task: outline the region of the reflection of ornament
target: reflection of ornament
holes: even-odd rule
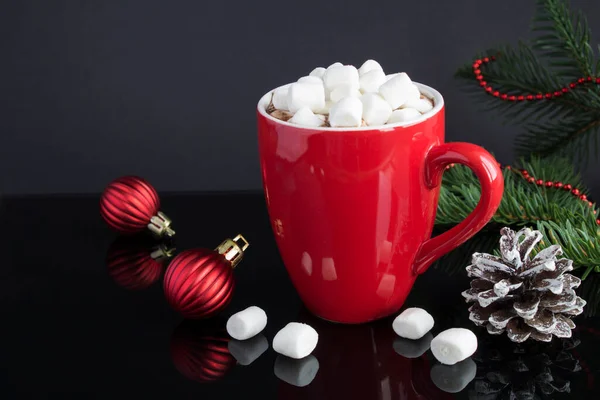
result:
[[[232,297],[234,286],[233,268],[238,264],[249,244],[242,236],[238,235],[233,239],[227,239],[213,251],[209,249],[195,249],[184,251],[174,258],[167,269],[164,280],[164,290],[166,298],[171,307],[185,317],[194,319],[210,317],[221,311],[230,301]]]
[[[575,326],[570,317],[582,314],[585,301],[576,295],[574,289],[580,285],[581,280],[573,275],[564,273],[573,269],[571,260],[555,257],[563,253],[559,245],[553,245],[539,251],[533,258],[529,256],[542,237],[541,232],[525,228],[516,233],[508,228],[501,229],[500,249],[501,257],[480,253],[474,253],[471,264],[467,268],[469,277],[476,278],[471,281],[471,289],[462,293],[468,302],[476,302],[469,308],[471,320],[477,325],[486,326],[488,333],[498,335],[506,331],[509,338],[515,342],[523,342],[530,337],[535,340],[547,342],[551,341],[553,336],[564,338],[571,337],[571,331]]]
[[[188,379],[200,382],[209,382],[218,380],[224,377],[228,371],[236,365],[236,361],[228,349],[229,337],[226,332],[225,325],[222,320],[214,320],[196,321],[184,320],[174,331],[171,338],[170,351],[173,362],[178,371]]]
[[[133,176],[127,176],[116,179],[108,185],[101,196],[101,215],[110,228],[122,234],[130,234],[142,231],[147,228],[157,236],[172,236],[176,233],[170,228],[171,221],[166,215],[159,211],[160,205],[159,197],[155,190],[148,182],[141,178]]]
[[[492,400],[501,399],[534,399],[553,398],[548,396],[557,392],[564,393],[570,392],[570,382],[566,379],[570,373],[581,371],[580,363],[573,357],[570,350],[579,345],[579,340],[569,339],[558,340],[548,344],[532,341],[516,344],[499,337],[486,336],[480,343],[480,347],[473,358],[478,364],[477,376],[470,392],[470,398],[484,398]]]
[[[108,272],[111,277],[118,285],[131,290],[145,289],[151,285],[159,279],[163,271],[164,266],[173,253],[175,249],[166,243],[158,243],[145,236],[132,236],[134,237],[126,236],[117,238],[110,247],[107,253],[107,262]]]

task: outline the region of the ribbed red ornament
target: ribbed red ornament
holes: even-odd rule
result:
[[[170,228],[171,220],[159,211],[160,201],[157,192],[149,183],[140,177],[132,176],[126,176],[117,179],[108,185],[101,196],[100,209],[102,217],[111,229],[123,234],[131,234],[139,232],[147,228],[158,236],[166,235],[171,237],[176,233]]]
[[[200,382],[213,382],[222,378],[236,365],[236,361],[228,349],[229,337],[223,324],[213,321],[202,321],[202,325],[197,321],[184,320],[174,331],[171,338],[170,350],[173,363],[179,372],[188,379]]]
[[[226,239],[216,250],[204,249],[194,249],[185,251],[176,256],[171,262],[165,274],[164,283],[164,291],[167,301],[173,309],[186,318],[196,319],[207,318],[216,314],[228,305],[232,297],[235,284],[233,269],[241,259],[249,243],[239,234],[235,239]],[[241,245],[236,242],[241,241]]]
[[[139,290],[147,288],[156,282],[161,276],[167,262],[174,250],[168,244],[155,242],[146,237],[131,236],[123,236],[114,241],[107,253],[107,266],[109,276],[120,286],[130,290]]]

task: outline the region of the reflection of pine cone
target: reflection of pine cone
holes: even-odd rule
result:
[[[468,302],[476,302],[469,308],[471,320],[477,325],[486,326],[489,333],[497,335],[506,331],[510,339],[515,342],[523,342],[530,337],[536,340],[548,342],[552,340],[552,335],[563,338],[571,337],[571,331],[575,326],[570,317],[582,314],[585,301],[576,295],[574,289],[580,285],[581,280],[573,275],[564,273],[573,269],[571,259],[557,259],[556,256],[562,254],[561,246],[553,245],[542,250],[534,257],[530,259],[530,253],[543,236],[540,232],[525,228],[516,233],[508,228],[501,229],[500,249],[501,257],[482,253],[473,253],[472,264],[467,267],[468,276],[475,278],[471,282],[471,289],[462,293]]]
[[[572,355],[569,350],[579,345],[579,340],[565,339],[549,344],[544,344],[537,342],[531,342],[514,344],[501,338],[492,338],[488,336],[483,341],[473,358],[478,363],[478,374],[469,393],[469,398],[474,399],[498,400],[503,399],[544,399],[556,392],[569,393],[571,388],[568,378],[569,373],[577,372],[581,370],[579,363]]]

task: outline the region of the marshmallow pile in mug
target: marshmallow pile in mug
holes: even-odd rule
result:
[[[317,67],[307,76],[302,77],[296,82],[273,90],[270,106],[266,110],[274,117],[294,124],[311,127],[344,127],[377,126],[388,124],[406,122],[416,119],[433,108],[432,101],[422,94],[406,73],[385,74],[380,64],[374,60],[367,60],[359,69],[336,62],[327,68]]]

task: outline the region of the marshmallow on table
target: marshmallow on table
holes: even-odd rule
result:
[[[319,84],[302,82],[298,82],[290,85],[288,93],[287,104],[290,112],[295,113],[300,109],[307,106],[312,112],[321,109],[325,106],[325,98],[324,87]]]
[[[398,110],[393,111],[390,117],[387,122],[389,124],[405,122],[411,121],[416,119],[422,116],[420,112],[413,108],[403,108]]]
[[[430,376],[433,383],[440,389],[449,393],[457,393],[461,391],[475,378],[477,371],[477,364],[470,358],[469,358],[454,365],[435,364],[431,369]]]
[[[366,124],[370,126],[381,125],[386,124],[392,113],[392,108],[379,94],[373,93],[365,93],[361,98],[363,109],[362,117]]]
[[[265,327],[267,323],[267,314],[260,308],[255,306],[251,306],[231,316],[227,321],[226,328],[229,335],[235,339],[240,340],[246,340],[260,333]]]
[[[264,335],[260,334],[250,339],[241,341],[239,340],[230,340],[228,344],[228,349],[231,354],[237,361],[241,365],[245,366],[249,365],[261,356],[269,347],[268,341]]]
[[[378,69],[374,69],[360,76],[359,81],[360,90],[363,92],[378,92],[379,88],[382,84],[386,82],[386,77],[383,71]]]
[[[428,332],[421,338],[416,340],[412,340],[399,337],[395,339],[393,343],[393,347],[396,353],[404,357],[409,358],[417,358],[423,355],[430,348],[430,344],[433,338],[432,332]]]
[[[274,90],[272,100],[273,105],[276,109],[285,111],[289,111],[287,102],[288,98],[289,84],[281,87]]]
[[[273,340],[273,349],[278,353],[291,358],[298,359],[308,356],[316,347],[318,340],[318,333],[310,326],[306,324],[294,322],[289,323],[276,334]]]
[[[437,335],[431,342],[431,350],[435,358],[443,364],[449,365],[453,365],[471,356],[477,350],[477,338],[473,332],[467,329],[461,328],[453,328],[444,331]]]
[[[326,89],[331,91],[338,86],[343,84],[350,85],[358,89],[360,85],[359,84],[359,77],[357,69],[353,66],[336,66],[328,69],[323,77],[324,84]]]
[[[323,83],[322,79],[318,77],[314,76],[305,76],[298,79],[298,82],[303,83],[313,83],[322,85]]]
[[[304,126],[314,127],[318,127],[324,124],[324,119],[320,116],[315,115],[308,107],[303,107],[297,111],[294,115],[288,122],[299,125]]]
[[[316,357],[312,355],[298,360],[292,359],[280,355],[275,359],[274,372],[277,377],[287,383],[299,387],[303,387],[308,385],[314,380],[319,368],[319,363]]]
[[[366,61],[365,61],[359,69],[358,68],[359,75],[363,75],[373,70],[381,70],[382,73],[384,71],[383,70],[381,66],[377,61],[370,59]]]
[[[396,109],[403,105],[408,99],[414,96],[414,91],[412,82],[406,73],[399,73],[399,74],[388,80],[379,87],[379,92],[382,96],[390,105],[394,109]]]
[[[420,308],[408,308],[395,318],[392,324],[393,329],[397,335],[404,338],[411,339],[420,339],[434,327],[434,319],[428,312]]]
[[[363,104],[359,98],[353,97],[346,97],[331,106],[329,117],[329,122],[332,127],[359,127],[362,123]]]
[[[348,97],[360,97],[361,95],[360,91],[354,86],[350,84],[342,84],[335,87],[330,93],[330,100],[332,103],[336,103],[343,98]]]
[[[311,71],[312,72],[308,75],[311,76],[317,77],[321,79],[322,79],[326,71],[326,69],[322,67],[318,67]]]

